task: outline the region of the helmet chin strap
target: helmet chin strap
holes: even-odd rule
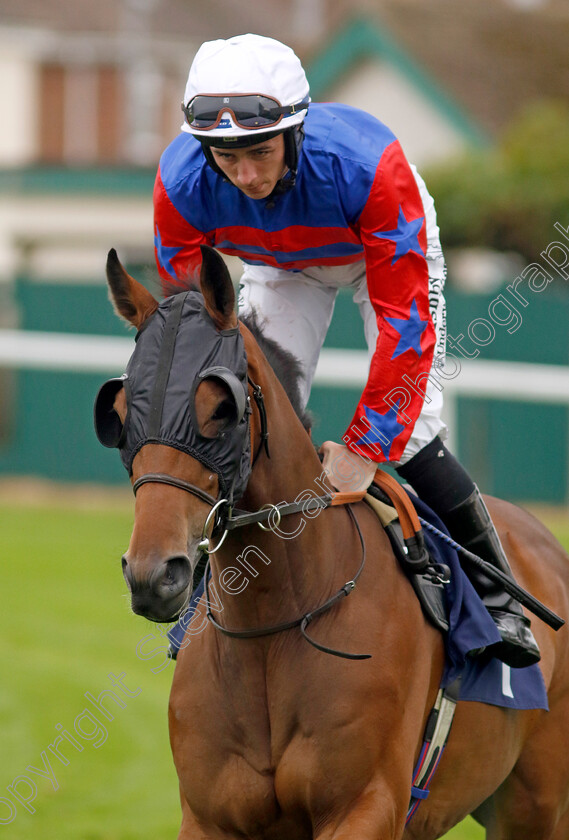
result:
[[[304,138],[304,126],[301,124],[285,131],[283,136],[285,147],[285,164],[287,168],[281,177],[277,182],[273,190],[267,199],[270,205],[271,200],[278,196],[287,192],[295,186],[300,154]]]
[[[284,174],[277,182],[271,193],[265,198],[267,208],[270,209],[274,206],[274,200],[279,196],[284,194],[293,188],[294,188],[296,180],[296,171],[293,171],[287,168]]]

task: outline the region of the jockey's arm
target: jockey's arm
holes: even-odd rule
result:
[[[176,290],[181,291],[194,284],[199,286],[199,272],[202,260],[200,248],[200,244],[212,244],[209,237],[202,231],[194,227],[176,208],[173,201],[174,191],[168,191],[163,183],[160,168],[155,183],[153,196],[154,212],[154,241],[156,262],[165,293],[170,294]]]
[[[368,199],[358,221],[359,235],[364,246],[369,297],[377,318],[378,340],[371,360],[368,380],[348,429],[343,437],[344,442],[352,452],[375,463],[399,460],[411,436],[424,402],[424,390],[433,359],[436,337],[429,307],[429,276],[426,256],[427,244],[425,211],[415,178],[398,142],[393,142],[386,149],[379,164]]]

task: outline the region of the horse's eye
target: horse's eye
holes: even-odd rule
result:
[[[211,419],[215,421],[225,421],[230,422],[235,419],[236,410],[234,402],[230,399],[224,399],[217,407]]]
[[[231,391],[226,383],[214,377],[208,377],[201,382],[195,392],[194,405],[196,429],[202,437],[213,439],[223,434],[239,422],[238,407]]]

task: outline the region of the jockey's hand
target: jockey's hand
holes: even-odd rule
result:
[[[323,456],[322,466],[331,484],[340,492],[354,492],[366,490],[372,482],[378,465],[374,462],[362,457],[350,450],[344,445],[331,441],[326,441],[321,445],[320,452]]]

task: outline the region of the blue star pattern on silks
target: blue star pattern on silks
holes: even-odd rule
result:
[[[421,320],[419,313],[415,297],[411,303],[409,319],[384,318],[400,335],[399,341],[391,359],[393,359],[411,349],[415,351],[419,357],[422,355],[421,340],[422,335],[428,324],[428,320]]]
[[[392,265],[399,259],[412,251],[424,257],[425,253],[419,242],[418,236],[424,222],[424,215],[414,220],[408,221],[405,216],[402,208],[400,204],[397,226],[396,230],[373,232],[374,237],[390,240],[395,242],[395,253],[391,263]]]
[[[383,415],[380,414],[370,407],[364,404],[363,407],[370,428],[356,443],[356,445],[379,445],[386,460],[389,460],[389,456],[392,445],[395,439],[401,432],[405,428],[405,424],[399,423],[397,417],[401,400],[399,400],[396,404]]]
[[[157,258],[160,264],[175,281],[177,279],[176,274],[171,264],[171,260],[182,250],[182,247],[170,247],[162,245],[160,231],[156,227],[156,234],[154,238],[154,242],[157,254]]]

